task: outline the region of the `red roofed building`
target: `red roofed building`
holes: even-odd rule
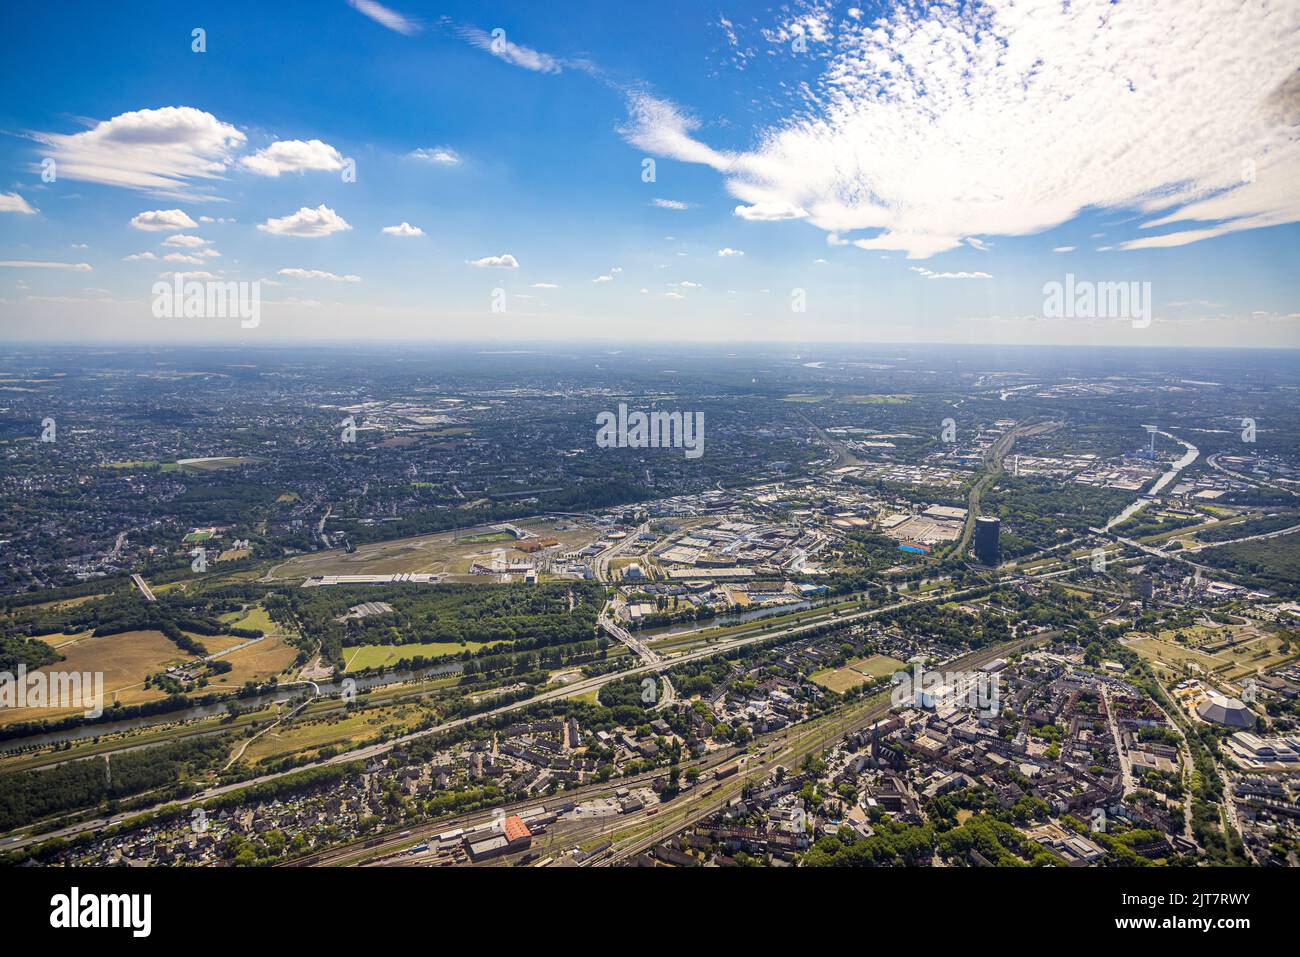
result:
[[[528,828],[520,817],[515,814],[504,819],[503,832],[511,849],[530,846],[532,835]]]

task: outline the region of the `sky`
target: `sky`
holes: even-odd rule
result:
[[[5,7],[0,29],[0,339],[63,342],[613,339],[670,341],[943,342],[1300,348],[1300,5],[1293,0],[931,3],[472,3],[354,0],[105,4],[54,1]],[[181,283],[257,282],[258,325],[226,315],[159,315],[159,286]]]

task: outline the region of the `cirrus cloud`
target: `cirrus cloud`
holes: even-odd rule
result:
[[[990,0],[979,5],[950,2],[899,6],[878,19],[846,19],[825,32],[820,74],[803,87],[803,108],[754,134],[755,147],[745,152],[722,152],[697,139],[698,124],[673,104],[637,91],[630,96],[625,138],[646,152],[712,167],[726,177],[727,190],[742,202],[735,215],[752,220],[800,218],[861,248],[902,252],[921,259],[959,246],[968,236],[1029,236],[1069,221],[1090,208],[1137,211],[1143,235],[1115,244],[1120,250],[1177,246],[1241,230],[1300,221],[1300,140],[1293,132],[1300,119],[1300,7],[1286,0],[1264,0],[1244,6],[1234,0],[1205,0],[1192,10],[1177,0],[1153,0],[1139,7],[1102,0]],[[773,37],[792,33],[787,24],[773,27]]]
[[[23,197],[15,192],[9,193],[0,193],[0,213],[8,212],[10,213],[33,214],[38,211],[30,206]]]

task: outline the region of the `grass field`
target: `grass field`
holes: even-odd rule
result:
[[[209,687],[217,690],[236,689],[248,681],[263,682],[292,665],[298,652],[279,637],[268,637],[256,643],[225,656],[222,660],[227,661],[232,665],[232,671],[215,677]]]
[[[159,689],[142,687],[146,675],[163,671],[170,665],[182,663],[193,659],[158,631],[135,631],[115,635],[96,637],[87,636],[68,641],[58,647],[65,660],[37,670],[46,671],[103,673],[104,707],[118,700],[127,705],[139,704],[166,697]],[[84,712],[84,708],[47,708],[6,709],[0,710],[0,724],[40,720],[54,720]]]
[[[274,622],[260,605],[254,605],[242,612],[228,613],[220,616],[220,620],[224,625],[246,629],[258,629],[267,635],[282,634],[283,630]]]
[[[855,660],[838,669],[827,669],[817,672],[810,676],[810,680],[832,691],[841,693],[868,680],[887,676],[906,668],[906,663],[885,655],[874,655]]]
[[[345,670],[350,671],[393,665],[400,660],[421,656],[428,658],[457,655],[466,650],[475,652],[489,645],[470,641],[463,644],[452,642],[433,642],[404,644],[364,645],[344,649]],[[505,644],[499,642],[492,645]]]
[[[313,752],[329,745],[351,745],[376,736],[382,731],[398,734],[412,729],[425,717],[432,713],[430,709],[411,704],[406,704],[395,707],[362,710],[346,716],[336,713],[328,716],[308,719],[295,718],[287,727],[272,729],[251,743],[240,759],[254,764],[261,760],[302,752]]]
[[[1157,637],[1145,637],[1125,642],[1149,661],[1161,679],[1176,678],[1183,674],[1184,664],[1224,680],[1232,681],[1272,668],[1295,656],[1295,651],[1284,651],[1284,640],[1274,633],[1260,629],[1256,625],[1214,626],[1197,625],[1180,630],[1188,642],[1181,643],[1174,640],[1175,633],[1171,631],[1162,632]],[[1239,644],[1213,652],[1206,652],[1203,647],[1212,647],[1230,632],[1239,638]]]
[[[514,537],[499,538],[502,532],[488,527],[450,532],[360,546],[352,555],[340,550],[298,556],[271,569],[270,576],[277,579],[293,579],[321,575],[428,573],[450,576],[468,576],[475,559],[490,560],[497,548],[516,558],[523,556],[510,548]],[[518,521],[513,524],[540,537],[557,539],[566,550],[579,548],[594,541],[599,536],[596,529],[572,526],[569,522],[532,519]],[[492,580],[490,576],[472,576],[472,580],[486,582]],[[556,527],[561,524],[571,526],[562,531]],[[487,540],[473,541],[480,536],[490,536]]]

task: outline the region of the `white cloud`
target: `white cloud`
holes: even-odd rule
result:
[[[671,291],[663,294],[665,298],[674,299],[682,299],[685,297],[680,293]]]
[[[93,182],[147,191],[163,196],[196,198],[210,188],[193,182],[219,179],[231,161],[233,152],[245,144],[245,134],[206,112],[190,107],[170,107],[127,112],[96,124],[92,129],[75,134],[36,133],[34,137],[48,148],[59,178]]]
[[[195,235],[177,234],[167,238],[162,244],[164,246],[186,248],[194,248],[207,245],[208,240]]]
[[[297,212],[280,218],[269,218],[266,223],[257,225],[259,230],[273,234],[310,238],[326,236],[336,232],[350,230],[352,227],[332,209],[322,204],[315,209],[303,207]]]
[[[592,282],[598,284],[612,282],[613,280],[613,276],[608,274],[603,274],[593,279]]]
[[[688,289],[695,288],[701,288],[702,284],[691,281],[682,281],[677,283],[671,284],[679,288],[684,288]]]
[[[45,261],[7,260],[0,262],[0,267],[22,269],[43,269],[68,270],[82,272],[91,271],[92,267],[85,263],[69,263]]]
[[[137,229],[145,231],[162,231],[197,228],[197,224],[185,213],[180,209],[146,211],[139,213],[130,220],[130,225]]]
[[[774,201],[753,204],[748,206],[742,205],[735,207],[734,214],[743,219],[751,221],[775,221],[808,217],[808,212],[799,206],[783,201]]]
[[[531,288],[544,289],[556,289],[560,288],[557,284],[546,282],[540,282],[531,284]]]
[[[718,250],[718,256],[723,258],[742,257],[745,255],[743,251],[727,247]]]
[[[404,237],[417,237],[425,235],[422,229],[418,227],[414,227],[405,221],[398,225],[383,227],[382,232],[389,235]]]
[[[980,251],[987,251],[991,245],[975,237],[967,237],[966,242],[974,248]]]
[[[514,269],[519,268],[519,264],[513,255],[507,253],[497,256],[488,256],[477,260],[467,261],[469,265],[481,268],[501,268]]]
[[[944,280],[961,279],[992,279],[991,275],[985,272],[936,272],[923,267],[913,266],[908,268],[928,279],[940,279]]]
[[[1053,253],[1067,253],[1075,251],[1077,247],[1068,245],[1053,247]]]
[[[449,147],[441,146],[429,148],[418,148],[407,154],[409,158],[434,164],[450,166],[460,164],[462,160],[458,153]]]
[[[170,279],[178,277],[185,279],[189,279],[201,281],[214,280],[220,278],[211,272],[203,271],[168,271],[159,274],[159,279]]]
[[[202,265],[202,260],[195,256],[181,253],[168,253],[162,259],[167,262],[176,262],[194,265]]]
[[[299,279],[320,279],[335,282],[361,283],[360,277],[355,275],[340,275],[321,270],[297,268],[283,268],[278,271],[278,275]]]
[[[0,193],[0,213],[10,213],[33,214],[38,211],[30,206],[23,197],[15,192],[9,193]]]
[[[685,210],[691,208],[691,204],[683,201],[661,198],[655,198],[651,204],[657,207],[674,210]]]
[[[562,72],[562,62],[551,55],[511,42],[503,28],[495,28],[491,34],[477,27],[467,26],[459,29],[462,37],[474,46],[485,51],[510,64],[536,72],[555,74]]]
[[[421,28],[418,22],[379,3],[374,0],[348,0],[348,3],[362,14],[392,31],[409,36],[413,35],[419,32]]]
[[[122,257],[124,262],[145,261],[153,261],[158,258],[153,252],[146,251]]]
[[[986,4],[902,4],[882,17],[839,23],[813,60],[821,74],[803,88],[803,104],[784,120],[752,133],[757,146],[746,153],[719,152],[694,137],[697,125],[672,104],[634,92],[624,134],[632,144],[653,154],[710,166],[725,176],[747,219],[806,209],[807,222],[828,232],[866,234],[847,238],[859,247],[924,258],[960,245],[967,238],[1037,234],[1074,218],[1086,208],[1135,210],[1150,217],[1141,227],[1160,232],[1118,243],[1120,249],[1183,245],[1226,233],[1300,221],[1300,7],[1288,0],[1205,0],[1191,8],[1178,0],[1152,0],[1140,8],[1107,0],[989,0]],[[818,37],[817,19],[778,24],[772,35]]]
[[[240,162],[243,167],[259,175],[277,177],[283,172],[326,171],[336,171],[343,168],[344,159],[336,148],[318,139],[308,141],[286,140],[278,141],[250,156],[243,157]]]

